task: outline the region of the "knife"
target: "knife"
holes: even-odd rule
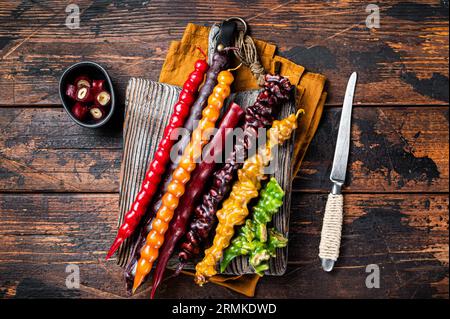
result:
[[[321,234],[321,239],[319,249],[319,257],[321,261],[323,270],[329,273],[333,268],[339,256],[343,217],[343,196],[341,193],[341,188],[345,181],[350,143],[352,106],[357,77],[356,72],[352,72],[348,82],[344,99],[340,122],[332,169],[330,179],[333,184],[332,190],[328,197],[326,205]]]

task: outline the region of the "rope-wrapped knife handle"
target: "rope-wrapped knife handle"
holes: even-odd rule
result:
[[[319,249],[319,256],[323,262],[327,260],[336,261],[339,256],[343,219],[343,195],[330,193],[327,200],[321,234],[321,239]],[[331,272],[331,269],[327,270]]]

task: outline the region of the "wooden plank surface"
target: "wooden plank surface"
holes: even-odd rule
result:
[[[317,255],[322,217],[327,194],[307,194],[293,192],[289,250],[289,263],[287,273],[281,277],[265,276],[258,285],[256,297],[296,298],[305,297],[369,298],[396,297],[408,298],[419,297],[448,297],[448,196],[444,194],[429,195],[411,194],[353,194],[345,196],[345,217],[342,253],[335,272],[327,274],[321,270]],[[0,225],[0,297],[126,297],[120,270],[114,260],[104,263],[105,250],[113,239],[116,216],[110,212],[118,209],[118,194],[1,194],[0,199],[2,218]],[[181,276],[163,283],[158,297],[185,298],[190,297],[203,298],[226,297],[238,299],[240,295],[210,284],[202,288],[196,287],[191,277]],[[369,264],[378,264],[381,272],[381,288],[368,290],[365,285],[365,267]],[[81,290],[70,290],[65,287],[66,269],[67,264],[77,264],[80,268]],[[136,297],[145,299],[149,293],[147,284]]]
[[[98,131],[81,128],[71,121],[62,109],[48,108],[3,108],[0,113],[0,190],[10,192],[18,191],[85,192],[117,192],[119,185],[119,175],[122,152],[122,140],[119,131]],[[448,107],[428,107],[426,111],[419,107],[400,108],[388,107],[369,108],[355,107],[353,117],[352,144],[349,162],[351,164],[346,191],[351,192],[448,192],[449,174],[448,164],[449,150],[449,136]],[[340,108],[327,108],[317,133],[309,149],[300,173],[294,181],[294,189],[311,192],[328,192],[331,186],[328,178],[330,172],[340,115]]]
[[[406,1],[384,1],[380,4],[380,29],[368,29],[365,24],[367,3],[358,1],[321,1],[263,0],[255,2],[226,0],[213,2],[204,0],[190,1],[150,1],[132,0],[125,3],[111,0],[91,1],[77,1],[81,12],[80,29],[70,29],[65,26],[66,17],[65,8],[69,1],[19,1],[2,2],[0,6],[0,58],[0,105],[37,105],[58,104],[57,79],[66,66],[81,60],[93,60],[105,66],[110,72],[119,92],[123,93],[128,79],[133,76],[156,80],[171,41],[180,39],[187,22],[210,25],[230,16],[241,16],[249,22],[253,36],[277,44],[281,54],[313,71],[325,74],[329,79],[329,104],[341,104],[347,78],[353,70],[359,73],[358,92],[355,103],[407,105],[417,104],[448,104],[448,2],[436,0]]]

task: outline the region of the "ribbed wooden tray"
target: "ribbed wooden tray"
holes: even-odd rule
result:
[[[120,202],[119,225],[122,221],[123,216],[127,211],[139,190],[147,167],[152,158],[158,143],[161,138],[165,127],[169,120],[172,108],[176,101],[181,90],[180,88],[139,78],[131,78],[127,86],[126,99],[126,114],[124,126],[124,133],[123,157],[121,171]],[[291,161],[293,145],[292,139],[279,148],[278,157],[274,164],[274,176],[286,192],[284,204],[274,218],[273,224],[281,232],[288,236],[291,195]],[[271,259],[268,275],[281,275],[285,272],[287,264],[287,248],[278,250],[276,258]],[[230,101],[234,101],[244,108],[253,104],[256,99],[258,91],[248,91],[230,95],[225,110]],[[244,257],[235,259],[228,268],[226,274],[244,274],[253,272],[248,263],[248,259]],[[129,257],[131,243],[126,242],[119,251],[118,263],[122,266],[126,264]],[[295,104],[291,101],[283,106],[278,114],[281,119],[295,111]],[[169,267],[176,265],[178,261],[174,257],[169,263]],[[186,265],[186,269],[194,269],[194,263]]]

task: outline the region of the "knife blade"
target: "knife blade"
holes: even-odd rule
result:
[[[344,183],[346,174],[349,150],[350,145],[351,123],[352,106],[357,77],[356,71],[350,77],[348,82],[344,99],[340,122],[332,169],[331,171],[330,180],[340,188]]]
[[[351,132],[351,121],[352,107],[357,78],[356,72],[353,72],[350,77],[347,86],[344,99],[336,145],[330,179],[333,183],[332,190],[328,197],[324,216],[319,249],[319,256],[324,270],[328,272],[332,270],[339,255],[340,242],[342,230],[343,210],[343,197],[341,193],[341,188],[345,182],[350,144]]]

